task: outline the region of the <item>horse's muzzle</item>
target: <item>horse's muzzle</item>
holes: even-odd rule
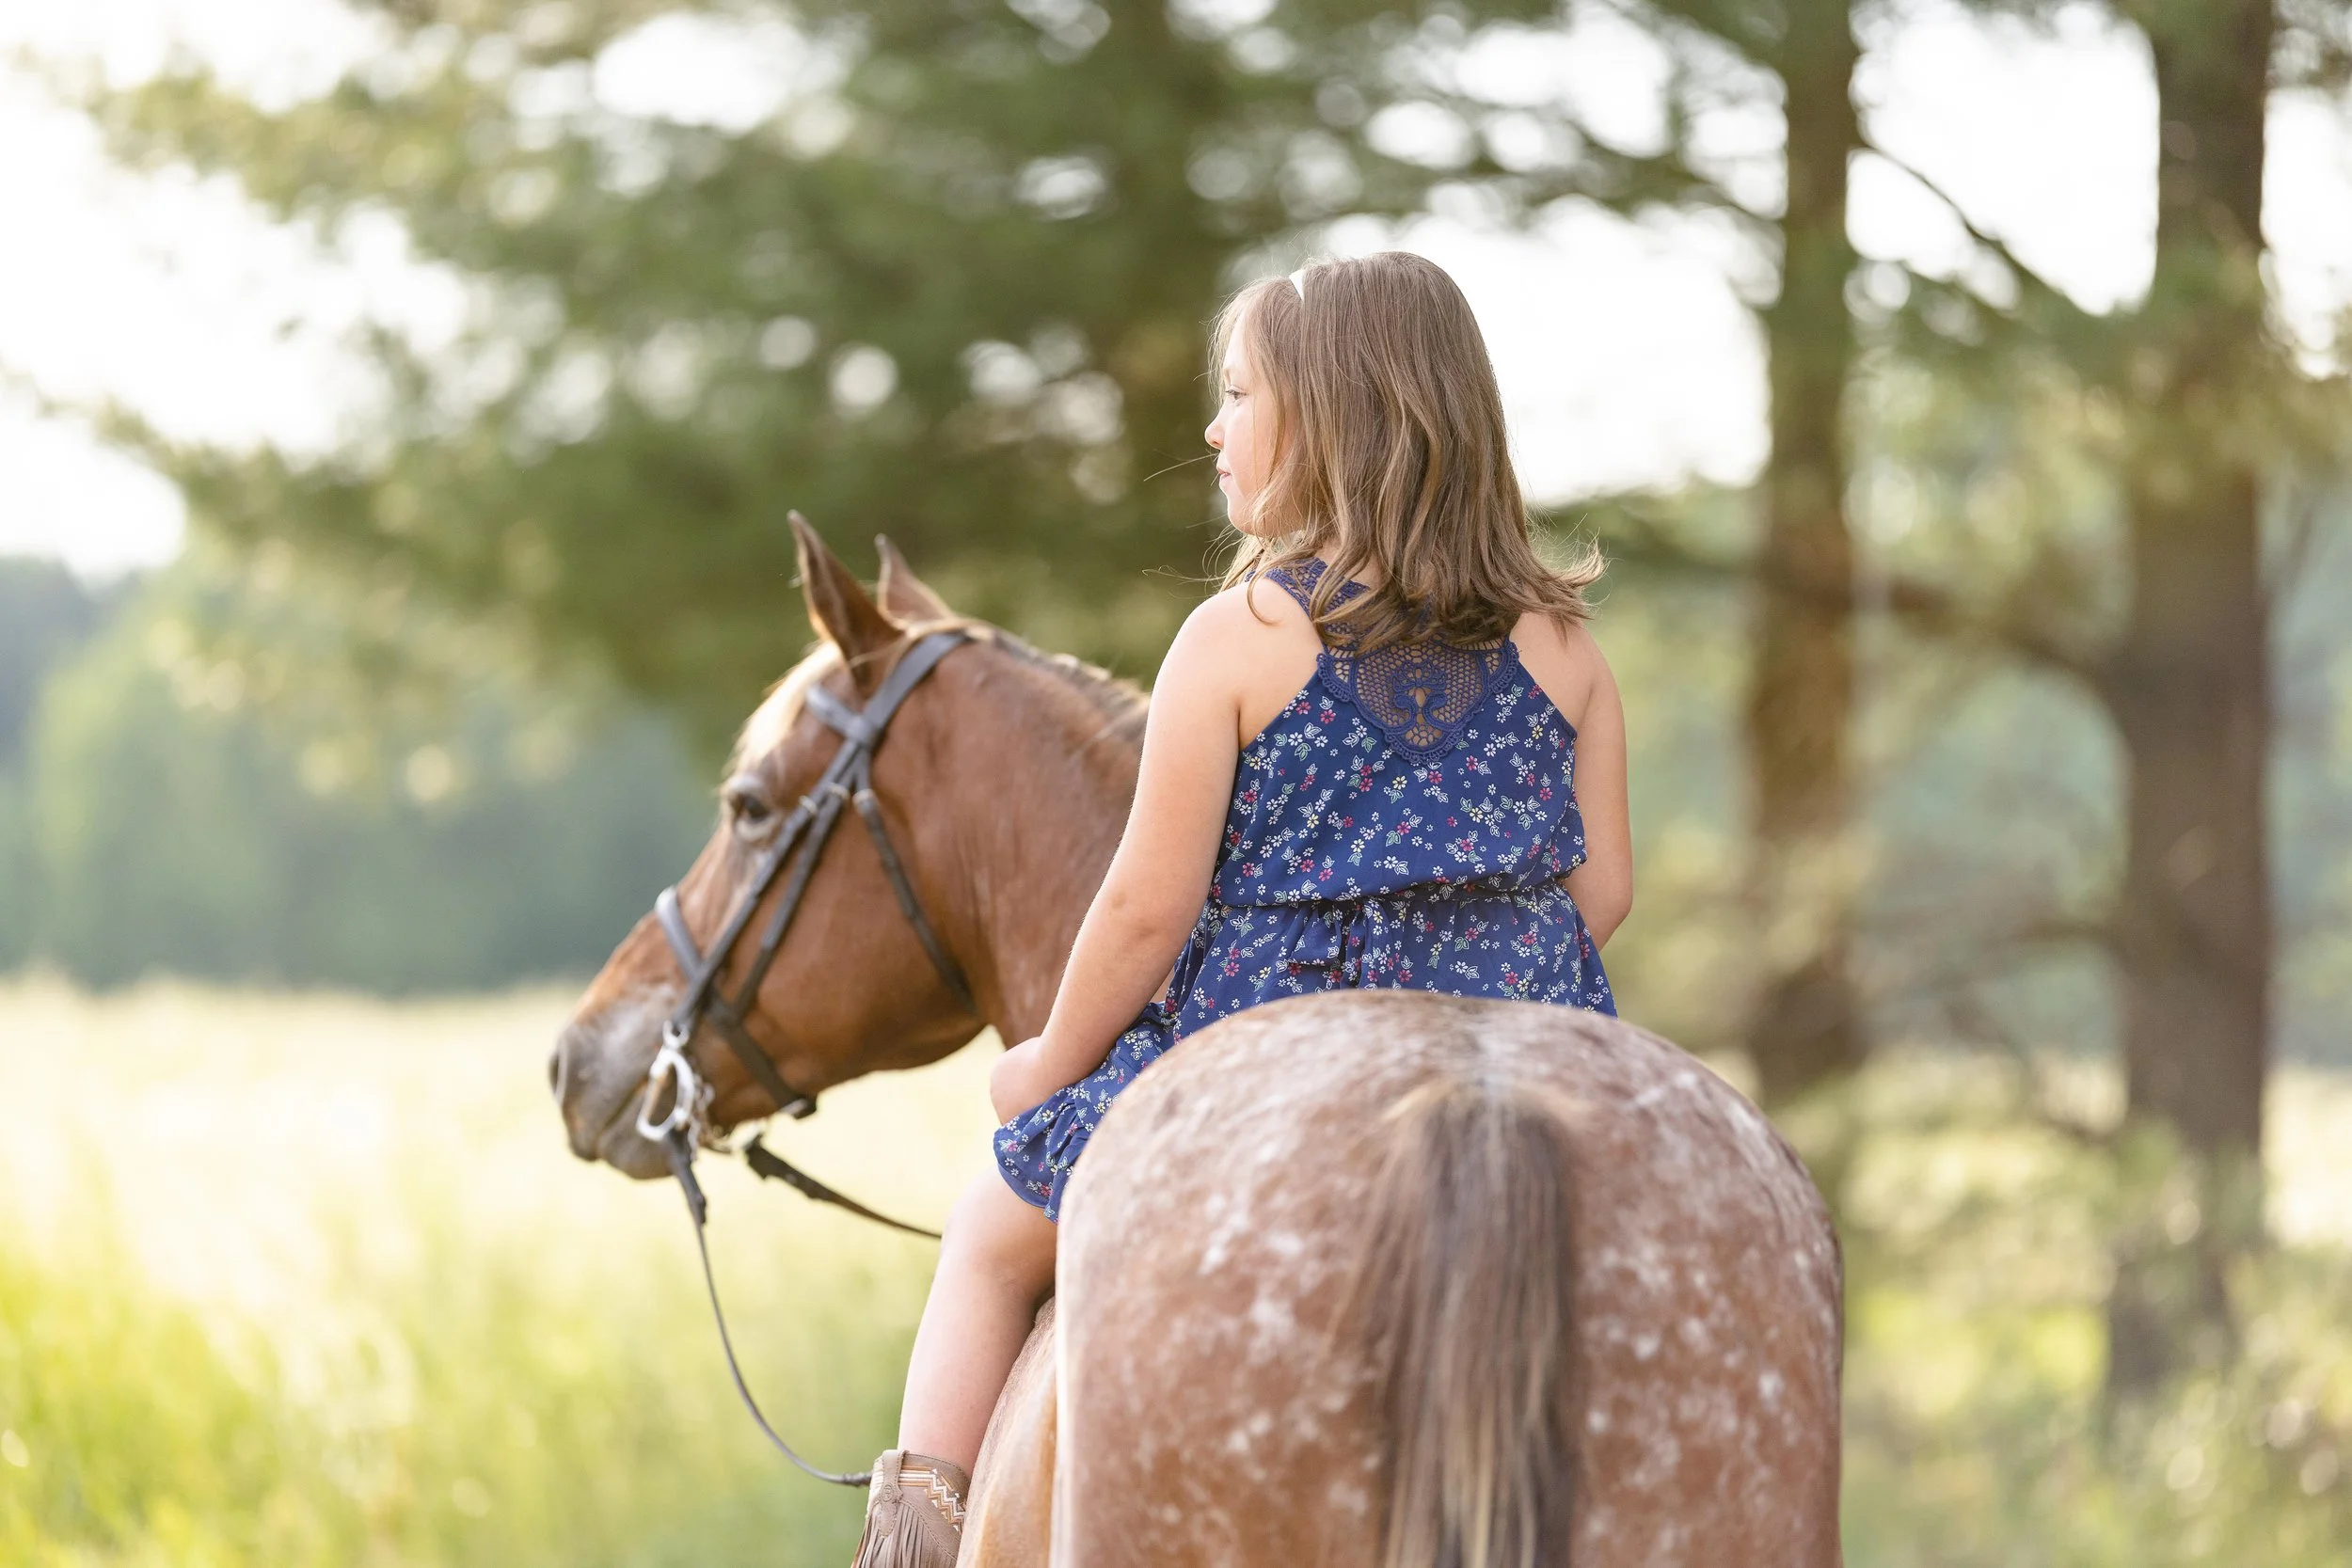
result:
[[[643,1180],[666,1177],[670,1168],[660,1145],[640,1134],[637,1125],[649,1067],[658,1047],[662,1022],[675,999],[673,988],[652,986],[575,1018],[562,1032],[548,1064],[549,1079],[574,1155],[583,1160],[602,1162]]]

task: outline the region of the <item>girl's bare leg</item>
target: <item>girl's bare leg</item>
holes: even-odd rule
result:
[[[946,1228],[940,1259],[911,1356],[898,1435],[899,1449],[952,1462],[969,1472],[975,1465],[987,1423],[1031,1329],[1035,1314],[1053,1283],[1057,1227],[1040,1210],[1022,1200],[992,1168],[976,1179],[960,1198]]]

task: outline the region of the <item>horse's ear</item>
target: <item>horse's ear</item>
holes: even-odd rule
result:
[[[875,542],[882,567],[876,595],[884,613],[903,626],[951,618],[953,613],[934,591],[916,578],[895,545],[884,535],[877,535]]]
[[[795,510],[787,515],[795,538],[801,580],[811,624],[839,650],[860,690],[869,690],[877,679],[871,657],[898,641],[899,629],[882,612],[802,515]]]

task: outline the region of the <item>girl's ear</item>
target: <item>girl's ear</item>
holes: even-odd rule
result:
[[[875,542],[882,567],[876,595],[884,613],[901,625],[952,618],[952,611],[939,595],[914,576],[902,555],[886,535],[878,535]]]
[[[870,691],[879,679],[874,656],[898,641],[901,633],[831,551],[802,515],[795,510],[787,515],[795,538],[801,581],[811,624],[839,650],[860,692]]]

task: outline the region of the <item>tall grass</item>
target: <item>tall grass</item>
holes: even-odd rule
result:
[[[554,1567],[846,1563],[860,1501],[783,1469],[735,1406],[709,1327],[677,1195],[572,1161],[544,1091],[544,1055],[570,998],[548,990],[466,1004],[405,1005],[152,988],[104,1001],[23,982],[0,997],[0,1564],[43,1568]],[[2118,1416],[2098,1403],[2108,1236],[2131,1196],[2118,1162],[2019,1117],[1989,1065],[1895,1052],[1843,1102],[1849,1297],[1847,1543],[1856,1568],[2343,1568],[2352,1552],[2352,1078],[2289,1071],[2274,1092],[2273,1249],[2235,1281],[2244,1355],[2152,1408]],[[898,1379],[931,1249],[808,1205],[723,1164],[711,1171],[714,1254],[752,1378],[787,1431],[821,1461],[860,1465],[890,1438]],[[984,1155],[984,1049],[932,1069],[849,1086],[775,1141],[861,1196],[912,1215],[938,1215]],[[2112,1108],[2112,1080],[2079,1069],[2063,1084],[2091,1117]]]
[[[1840,1194],[1848,1271],[1846,1539],[1850,1563],[1924,1568],[2347,1568],[2352,1560],[2352,1084],[2344,1075],[2286,1069],[2272,1083],[2267,1252],[2242,1261],[2229,1286],[2238,1349],[2156,1399],[2118,1408],[2104,1402],[2105,1313],[2115,1236],[2152,1212],[2179,1243],[2204,1223],[2160,1148],[2085,1140],[2080,1129],[2112,1124],[2120,1089],[2111,1073],[2077,1064],[2049,1069],[2041,1102],[2060,1116],[2021,1115],[2012,1078],[1990,1062],[1897,1051],[1878,1060],[1835,1114],[1855,1128]]]
[[[572,1160],[545,1091],[544,1056],[568,999],[549,992],[461,1006],[415,1006],[152,990],[105,1003],[37,985],[0,991],[0,1102],[18,1108],[0,1164],[0,1563],[287,1568],[301,1564],[663,1565],[841,1563],[853,1544],[861,1499],[785,1472],[736,1407],[711,1332],[678,1196]],[[930,1246],[859,1225],[722,1167],[710,1173],[714,1252],[750,1376],[788,1434],[823,1461],[860,1465],[890,1439],[902,1359],[929,1271]],[[978,1157],[986,1120],[977,1056],[830,1096],[824,1116],[774,1140],[874,1200],[936,1216]]]

